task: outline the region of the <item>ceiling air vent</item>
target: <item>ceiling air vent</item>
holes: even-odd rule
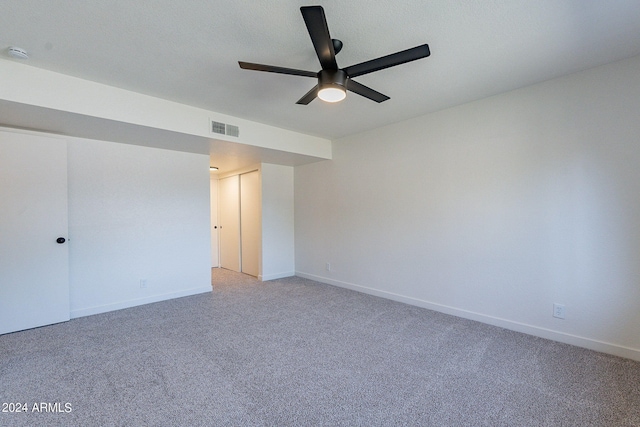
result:
[[[225,124],[220,122],[212,121],[211,124],[211,131],[214,133],[221,134],[225,134]]]
[[[227,125],[226,128],[226,134],[230,136],[237,137],[239,137],[239,127],[237,126],[231,125]]]
[[[211,120],[211,132],[213,133],[231,136],[234,137],[239,137],[239,126],[231,125]]]

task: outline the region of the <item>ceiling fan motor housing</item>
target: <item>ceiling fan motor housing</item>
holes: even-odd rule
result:
[[[348,76],[346,72],[340,69],[336,70],[330,70],[324,69],[318,72],[318,84],[319,88],[337,87],[346,90],[347,86],[347,82]]]

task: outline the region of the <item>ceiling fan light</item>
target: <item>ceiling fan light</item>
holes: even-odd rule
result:
[[[322,101],[333,103],[341,101],[346,98],[346,90],[340,86],[336,85],[337,86],[329,86],[321,88],[318,92],[318,96]]]

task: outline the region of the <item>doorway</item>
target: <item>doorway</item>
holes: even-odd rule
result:
[[[261,183],[259,170],[253,170],[248,172],[230,176],[218,180],[218,207],[220,254],[220,267],[258,277],[260,273],[261,239],[261,198],[260,194]]]

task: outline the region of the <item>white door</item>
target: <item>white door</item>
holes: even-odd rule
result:
[[[211,252],[212,256],[211,263],[212,268],[219,267],[219,251],[218,208],[218,181],[217,177],[212,176],[210,180],[211,222]]]
[[[261,226],[260,175],[258,171],[255,171],[240,175],[240,203],[241,257],[241,272],[257,277],[259,274],[259,267],[261,236]]]
[[[220,207],[219,211],[220,237],[220,267],[235,271],[240,272],[240,230],[239,177],[236,175],[218,180],[219,201]]]
[[[12,332],[69,320],[69,294],[68,243],[57,243],[58,238],[67,239],[68,224],[67,213],[67,150],[65,140],[30,134],[0,130],[0,334]]]

